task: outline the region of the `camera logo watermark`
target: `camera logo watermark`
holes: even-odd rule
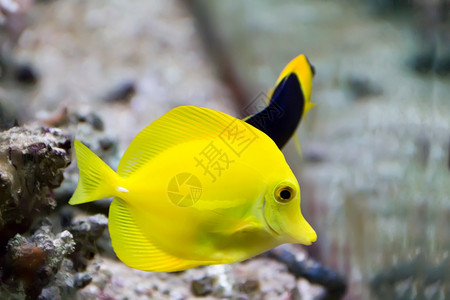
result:
[[[240,120],[235,119],[220,132],[217,139],[210,141],[194,158],[196,164],[195,166],[203,170],[203,175],[209,178],[213,183],[240,158],[244,152],[258,137],[254,128],[250,125]]]
[[[243,154],[254,142],[258,137],[256,128],[262,129],[267,125],[269,125],[284,115],[284,110],[277,103],[273,102],[267,105],[268,96],[263,93],[259,93],[250,104],[246,106],[243,110],[246,115],[251,116],[257,114],[259,115],[253,119],[253,125],[239,119],[235,119],[222,130],[218,135],[218,139],[213,139],[194,157],[195,167],[200,168],[204,176],[210,179],[213,183],[234,165],[241,158]]]
[[[200,180],[194,175],[190,173],[180,173],[173,177],[169,182],[167,191],[169,199],[176,205],[180,207],[189,207],[193,205],[200,199],[202,192],[202,186]]]

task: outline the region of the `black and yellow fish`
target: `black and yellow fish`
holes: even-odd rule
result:
[[[245,122],[252,125],[265,133],[275,142],[280,150],[294,134],[298,125],[305,115],[314,105],[310,101],[312,86],[312,80],[315,74],[315,68],[309,62],[305,55],[301,54],[292,60],[284,69],[281,73],[272,92],[269,94],[268,106],[263,110],[246,118]]]

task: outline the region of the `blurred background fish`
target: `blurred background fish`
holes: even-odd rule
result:
[[[315,69],[308,61],[305,55],[301,54],[295,58],[284,68],[279,77],[274,88],[269,92],[267,100],[267,107],[262,107],[260,111],[245,118],[245,121],[267,134],[277,145],[281,149],[295,133],[298,126],[301,120],[304,116],[314,105],[310,102],[312,86],[312,79],[315,73]]]

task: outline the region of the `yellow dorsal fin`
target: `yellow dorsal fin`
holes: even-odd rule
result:
[[[200,263],[195,261],[190,261],[175,257],[163,251],[154,245],[140,230],[133,219],[131,212],[126,203],[119,198],[114,198],[110,208],[109,219],[109,229],[114,250],[120,260],[129,266],[140,270],[156,272],[170,272],[183,270],[197,266],[205,262]]]
[[[117,173],[123,177],[126,177],[157,155],[171,147],[187,141],[198,139],[216,138],[224,129],[236,119],[224,113],[205,108],[192,106],[181,106],[171,110],[148,126],[136,136],[123,156],[119,164]]]

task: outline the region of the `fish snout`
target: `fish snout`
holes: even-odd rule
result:
[[[317,235],[315,231],[309,223],[301,216],[300,221],[301,222],[295,222],[297,223],[290,226],[290,230],[287,230],[286,233],[288,235],[290,242],[294,243],[298,243],[306,245],[310,245],[317,240]]]

